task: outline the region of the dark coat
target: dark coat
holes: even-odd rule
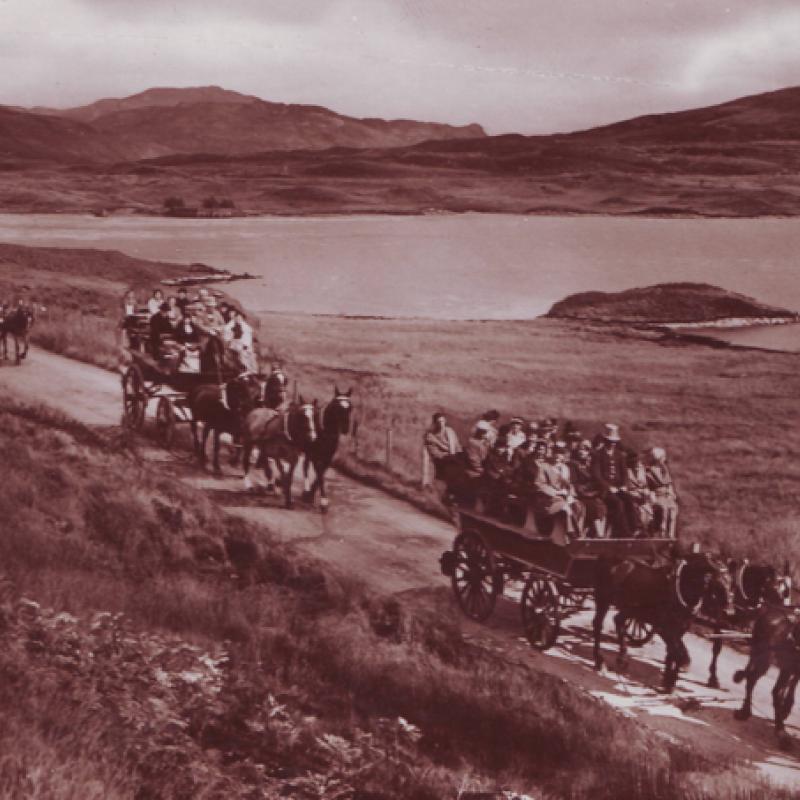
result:
[[[602,495],[606,495],[612,487],[623,490],[627,485],[627,468],[625,456],[618,446],[610,454],[604,447],[594,452],[592,460],[592,475],[595,483]]]

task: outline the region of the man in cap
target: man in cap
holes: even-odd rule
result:
[[[618,425],[609,423],[605,425],[601,446],[594,451],[592,462],[592,474],[600,496],[606,506],[614,538],[630,538],[631,534],[626,513],[624,491],[627,485],[627,467],[624,456],[619,446],[620,440]]]
[[[519,417],[512,417],[509,424],[506,443],[511,455],[514,450],[525,442],[527,437],[524,431],[524,421]]]

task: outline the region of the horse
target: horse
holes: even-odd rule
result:
[[[684,558],[672,557],[667,563],[650,565],[635,559],[626,559],[615,563],[604,558],[598,560],[595,588],[595,614],[593,622],[595,668],[601,670],[604,666],[600,645],[603,623],[609,609],[613,604],[618,611],[614,618],[619,646],[618,664],[622,668],[626,662],[625,622],[630,618],[652,625],[667,646],[663,677],[663,692],[670,693],[674,689],[680,669],[689,665],[689,654],[682,640],[705,597],[710,593],[721,593],[726,599],[726,609],[733,614],[733,598],[730,573],[725,565],[716,561],[709,554],[693,553]]]
[[[315,422],[318,434],[316,439],[309,443],[305,449],[303,466],[304,484],[303,500],[312,503],[319,488],[321,509],[325,513],[328,508],[328,500],[325,489],[325,474],[332,462],[338,447],[340,436],[349,434],[352,408],[351,396],[352,388],[346,392],[341,392],[335,385],[333,398],[326,406]],[[309,481],[309,466],[313,466],[315,477],[313,483]]]
[[[269,481],[271,477],[267,459],[271,458],[275,461],[282,481],[286,508],[290,510],[293,506],[292,495],[292,482],[297,463],[307,448],[316,438],[315,419],[317,415],[316,403],[307,403],[301,396],[296,404],[291,404],[282,411],[266,408],[257,408],[248,414],[243,425],[243,480],[246,491],[253,488],[249,478],[250,457],[254,446],[258,446],[264,462],[265,475]]]
[[[772,690],[774,717],[774,730],[781,746],[787,749],[792,743],[785,731],[785,721],[793,707],[796,687],[800,676],[800,617],[794,608],[765,605],[758,612],[752,631],[749,660],[744,670],[737,671],[734,675],[734,682],[739,683],[746,679],[745,694],[742,706],[734,712],[735,719],[742,721],[749,719],[752,712],[752,695],[756,684],[774,662],[780,671]]]
[[[213,470],[220,475],[222,471],[219,462],[219,443],[221,433],[227,433],[236,438],[240,437],[243,422],[249,412],[259,405],[262,395],[262,383],[258,376],[251,373],[244,373],[229,381],[225,386],[227,406],[222,402],[222,391],[219,385],[203,384],[190,391],[187,398],[192,416],[191,427],[195,451],[201,463],[206,464],[206,447],[209,434],[214,430]],[[203,422],[202,442],[197,439],[197,422]]]
[[[7,336],[11,335],[14,341],[15,357],[15,364],[20,365],[22,360],[26,357],[29,349],[29,333],[35,320],[35,314],[31,307],[20,304],[5,315],[0,324],[0,343],[2,347],[4,361],[8,358]],[[24,346],[20,353],[20,340]]]
[[[280,409],[286,405],[288,397],[288,380],[282,369],[274,366],[266,381],[264,396],[264,404],[266,408],[275,409]]]
[[[730,626],[742,627],[747,626],[752,622],[759,608],[764,604],[779,606],[787,605],[791,598],[791,581],[788,563],[784,565],[783,575],[779,575],[777,570],[772,565],[752,564],[746,558],[740,562],[735,560],[728,561],[728,566],[733,582],[735,613],[733,617],[725,619],[724,608],[724,598],[718,596],[708,596],[704,601],[701,611],[703,616],[713,621],[715,634],[720,634],[723,627]],[[717,672],[717,661],[723,646],[721,638],[715,638],[712,647],[712,658],[709,668],[709,677],[707,685],[712,688],[720,688]]]

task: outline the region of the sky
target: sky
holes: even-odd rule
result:
[[[518,132],[528,134],[575,130],[644,114],[693,108],[800,83],[800,2],[794,0],[270,0],[0,0],[0,105],[71,107],[106,97],[122,97],[155,86],[217,85],[273,101],[318,104],[355,117],[409,118],[463,124],[478,122],[490,133]]]

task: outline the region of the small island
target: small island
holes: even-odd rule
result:
[[[571,295],[553,305],[545,316],[551,318],[678,328],[711,327],[729,328],[756,325],[794,323],[800,321],[800,313],[783,308],[770,306],[752,298],[705,283],[678,282],[660,284],[617,292],[590,291]]]

